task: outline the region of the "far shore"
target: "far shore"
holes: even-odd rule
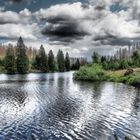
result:
[[[75,80],[84,81],[93,81],[91,82],[100,81],[105,81],[116,82],[123,83],[134,86],[135,87],[136,87],[140,88],[140,68],[132,68],[133,72],[133,73],[126,75],[125,76],[125,72],[129,69],[117,70],[112,71],[110,70],[104,70],[101,65],[96,64],[91,65],[93,66],[85,66],[80,68],[80,70],[74,73],[74,78]]]

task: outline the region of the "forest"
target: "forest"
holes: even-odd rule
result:
[[[43,46],[44,45],[41,45],[39,50],[26,47],[23,41],[22,37],[21,36],[18,40],[16,47],[11,44],[8,45],[3,48],[1,48],[1,52],[0,67],[0,72],[3,73],[14,74],[16,73],[23,74],[31,72],[40,72],[44,73],[49,72],[54,72],[58,71],[61,72],[73,70],[78,70],[80,67],[80,65],[84,65],[85,62],[86,64],[86,61],[82,61],[78,58],[70,58],[69,54],[70,53],[66,52],[65,56],[62,50],[59,50],[56,56],[54,54],[52,50],[49,51],[48,54],[46,52]]]

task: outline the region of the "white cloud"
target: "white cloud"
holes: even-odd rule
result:
[[[26,8],[18,13],[20,14],[20,15],[24,17],[29,17],[33,14]]]
[[[0,11],[0,24],[11,23],[18,23],[20,21],[20,17],[19,16],[16,12],[8,11]]]
[[[18,36],[22,36],[25,39],[33,40],[37,39],[37,35],[40,35],[40,30],[37,23],[34,23],[32,19],[32,14],[28,9],[24,9],[24,10],[19,12],[19,13],[11,11],[0,11],[0,37],[5,38],[14,39],[20,37]]]
[[[70,3],[64,4],[60,4],[52,6],[46,9],[41,9],[32,14],[27,8],[23,10],[18,13],[10,11],[0,11],[0,37],[15,38],[19,36],[23,36],[23,38],[34,40],[42,37],[42,42],[46,37],[46,39],[50,38],[50,39],[47,45],[49,48],[52,44],[56,51],[59,47],[65,51],[69,51],[73,54],[82,55],[86,55],[90,53],[92,49],[95,49],[104,52],[105,48],[109,53],[109,49],[112,54],[112,50],[115,51],[117,47],[120,47],[121,45],[120,41],[123,41],[123,39],[132,40],[130,39],[140,38],[140,27],[139,23],[140,13],[140,2],[137,0],[94,0],[90,0],[90,5],[86,6],[79,2]],[[115,12],[110,11],[110,6],[115,4],[116,3],[125,8],[122,8]],[[41,35],[42,28],[45,29],[45,36]],[[67,45],[63,44],[65,40],[68,44]],[[122,46],[127,45],[127,40],[125,45],[125,42]],[[36,21],[33,17],[37,17]],[[98,49],[102,47],[104,49]]]
[[[36,28],[36,24],[29,25],[15,24],[3,24],[5,25],[0,25],[0,37],[11,38],[19,38],[17,37],[21,36],[25,39],[30,39],[34,40],[36,39],[36,35],[35,37],[33,32],[34,28]]]

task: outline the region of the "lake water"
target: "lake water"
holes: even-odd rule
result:
[[[43,74],[12,75],[8,75],[2,74],[0,76],[0,140],[69,140],[114,140],[114,133],[122,140],[127,136],[134,140],[140,140],[140,91],[133,87],[118,83],[104,82],[100,83],[86,82],[77,82],[72,79],[73,72],[67,72],[65,73]]]

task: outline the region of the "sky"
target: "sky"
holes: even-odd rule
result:
[[[19,36],[22,36],[27,46],[31,46],[37,48],[39,48],[42,43],[47,51],[51,49],[56,53],[61,48],[64,52],[69,52],[72,57],[86,57],[91,58],[93,51],[97,51],[99,53],[103,55],[113,55],[118,49],[122,47],[126,47],[134,40],[139,40],[140,36],[140,0],[0,0],[0,42],[7,43],[11,42],[15,44]]]

